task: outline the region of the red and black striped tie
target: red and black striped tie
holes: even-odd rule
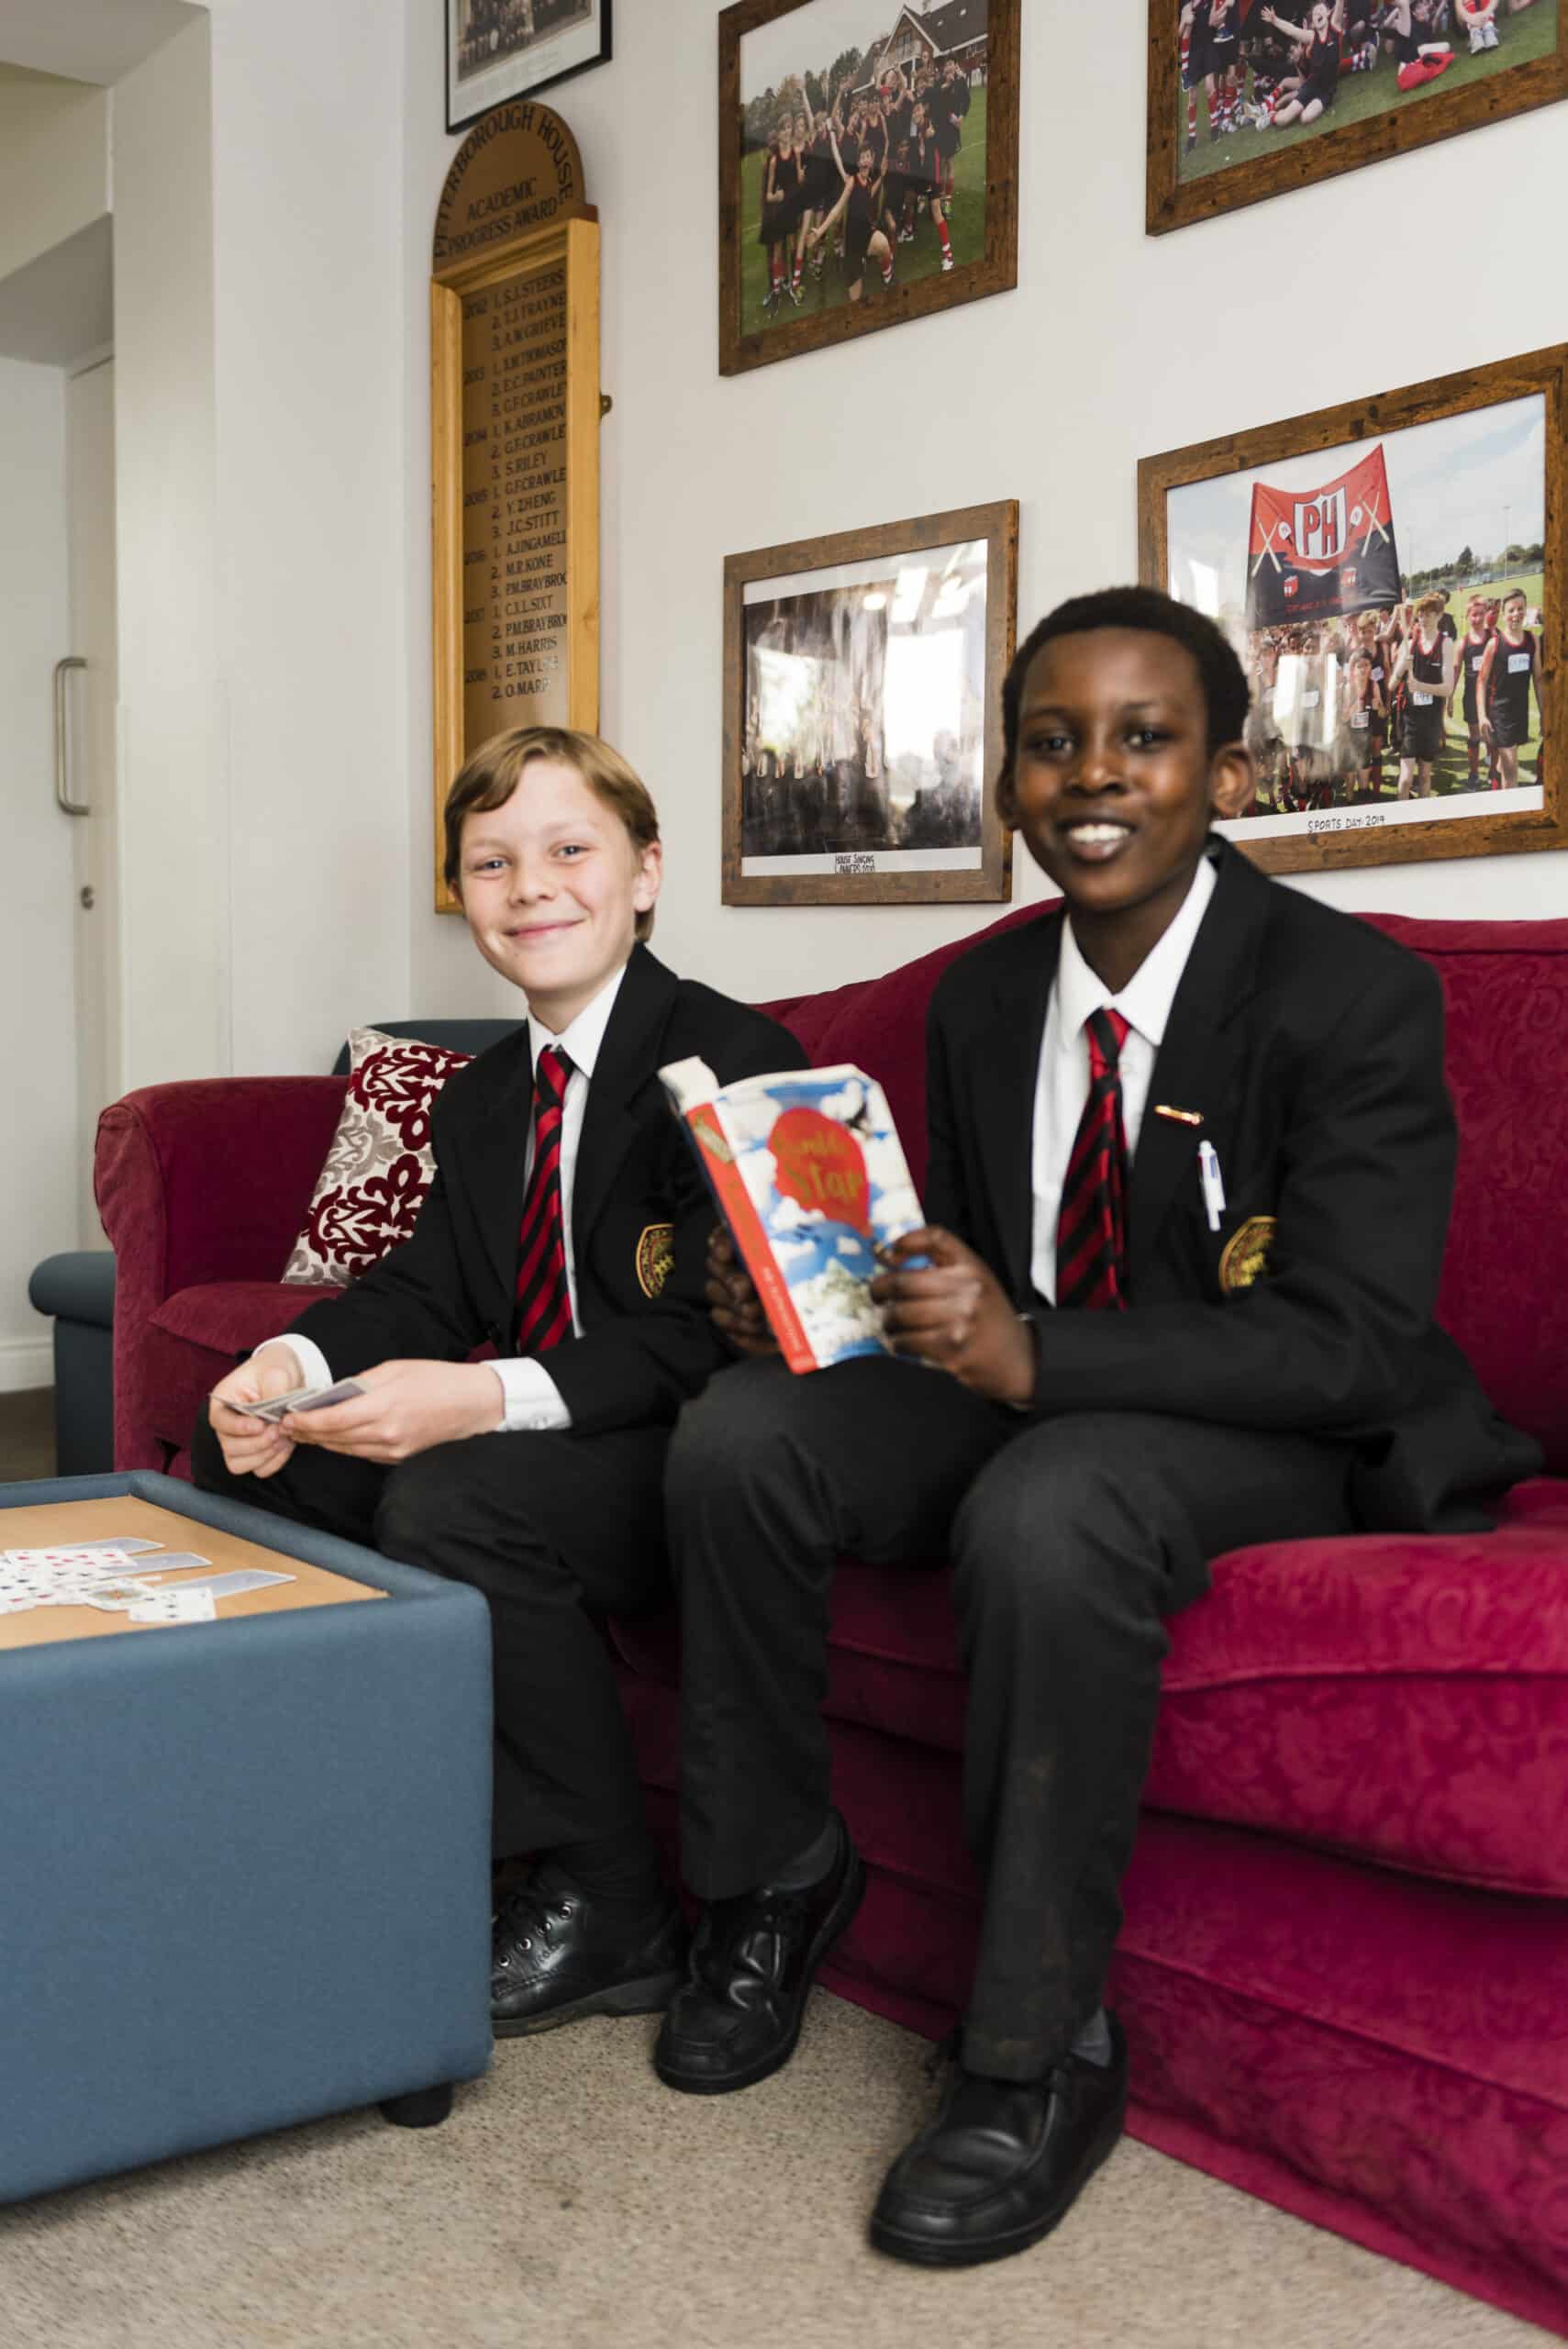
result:
[[[1057,1307],[1125,1308],[1127,1157],[1118,1061],[1129,1023],[1107,1005],[1092,1013],[1085,1024],[1089,1045],[1090,1091],[1078,1127],[1063,1186],[1057,1232],[1056,1299]]]
[[[564,1096],[573,1066],[567,1054],[550,1045],[539,1052],[534,1081],[534,1155],[521,1221],[517,1289],[517,1353],[539,1354],[573,1333],[573,1318],[567,1275],[561,1184],[561,1151]]]

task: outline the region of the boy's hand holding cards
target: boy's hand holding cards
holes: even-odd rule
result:
[[[271,1411],[258,1412],[253,1407],[272,1405],[301,1389],[302,1365],[287,1343],[272,1340],[217,1385],[209,1400],[209,1417],[230,1472],[266,1478],[286,1464],[294,1442]]]
[[[357,1379],[350,1378],[338,1381],[325,1388],[299,1386],[282,1394],[256,1401],[229,1400],[228,1407],[248,1417],[275,1424],[291,1411],[302,1412],[328,1408],[350,1397],[363,1394],[365,1389]]]
[[[501,1423],[505,1402],[500,1383],[488,1364],[431,1360],[395,1360],[378,1364],[354,1377],[296,1397],[287,1394],[276,1398],[289,1416],[278,1428],[284,1438],[389,1466],[433,1445],[495,1431]]]

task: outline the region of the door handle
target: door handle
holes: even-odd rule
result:
[[[72,818],[89,816],[92,811],[89,804],[72,799],[69,793],[67,710],[66,702],[68,673],[73,670],[85,670],[89,664],[82,656],[66,656],[56,663],[53,674],[54,702],[55,796],[61,810]]]

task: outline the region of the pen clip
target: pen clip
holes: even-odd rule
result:
[[[1218,1155],[1211,1142],[1206,1138],[1199,1142],[1196,1155],[1200,1184],[1202,1188],[1208,1229],[1212,1231],[1219,1230],[1226,1202],[1223,1181]]]

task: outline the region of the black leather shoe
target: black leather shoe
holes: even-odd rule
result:
[[[686,1943],[684,1923],[673,1896],[667,1896],[628,1930],[618,1910],[611,1917],[561,1869],[546,1861],[508,1896],[493,1923],[491,2020],[497,2037],[540,2032],[593,2014],[633,2014],[662,2010],[682,1979]]]
[[[1121,2134],[1127,2098],[1127,2047],[1120,2026],[1112,2016],[1113,2060],[1103,2066],[1070,2054],[1039,2083],[1008,2083],[957,2070],[936,2121],[898,2157],[889,2172],[871,2221],[871,2242],[880,2251],[913,2264],[956,2267],[1004,2257],[1032,2245],[1055,2227]]]
[[[673,2088],[697,2094],[721,2093],[752,2085],[781,2068],[795,2050],[812,1979],[828,1950],[851,1921],[864,1894],[865,1870],[841,1819],[837,1819],[840,1841],[837,1858],[819,1883],[799,1891],[770,1887],[708,1905],[702,1916],[691,1949],[687,1977],[668,2008],[653,2057],[659,2076]]]

